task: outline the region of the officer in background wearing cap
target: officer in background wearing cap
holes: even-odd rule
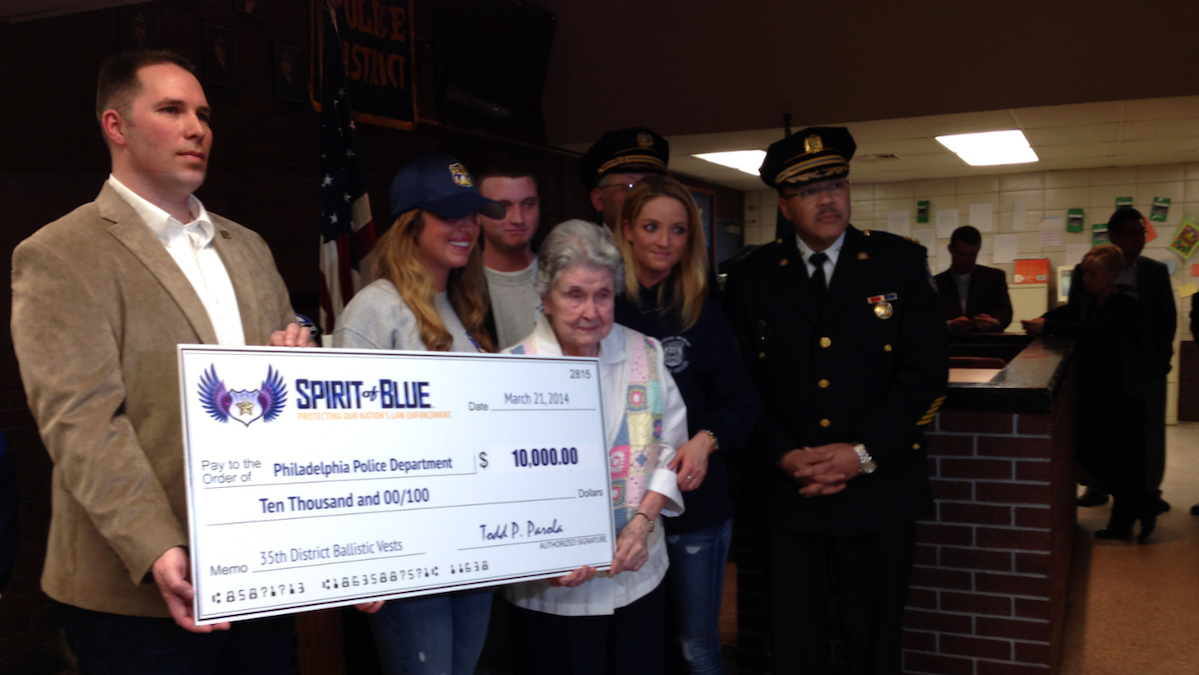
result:
[[[376,280],[354,296],[337,323],[334,347],[420,351],[495,352],[494,343],[483,327],[489,305],[479,241],[480,227],[477,214],[499,219],[506,213],[503,205],[480,195],[468,170],[454,158],[444,154],[430,154],[408,163],[394,178],[391,189],[391,214],[397,220],[378,241],[372,273]],[[493,593],[491,589],[387,602],[362,603],[356,607],[371,614],[370,622],[385,675],[437,673],[473,673],[485,642]]]
[[[585,187],[591,190],[591,203],[600,215],[603,223],[615,233],[627,192],[649,173],[666,173],[669,159],[669,142],[656,132],[644,127],[608,131],[582,156],[580,174],[581,180]]]
[[[916,521],[934,513],[922,429],[932,420],[945,395],[948,373],[948,349],[943,304],[930,285],[925,248],[892,234],[859,230],[850,225],[849,163],[857,146],[845,128],[812,127],[771,145],[760,172],[764,183],[779,190],[781,212],[795,225],[795,236],[780,238],[745,257],[731,271],[724,302],[765,407],[749,449],[759,460],[772,572],[774,672],[825,673],[829,664],[826,631],[829,563],[838,564],[840,613],[845,630],[847,673],[901,673],[902,620],[915,548]]]

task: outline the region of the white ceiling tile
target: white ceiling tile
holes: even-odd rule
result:
[[[1043,147],[1053,146],[1115,142],[1121,139],[1121,125],[1117,123],[1107,123],[1103,124],[1093,124],[1070,127],[1054,127],[1025,130],[1025,134],[1035,151]]]
[[[1127,122],[1122,125],[1121,140],[1140,140],[1190,138],[1199,138],[1199,118],[1187,118],[1185,119]]]
[[[856,156],[863,156],[881,154],[894,154],[904,157],[913,155],[940,154],[953,155],[948,149],[933,138],[925,137],[926,138],[863,142],[859,143]]]
[[[933,136],[1012,129],[1017,128],[1016,121],[1007,110],[991,111],[907,118],[908,122],[924,133]]]
[[[1036,149],[1038,156],[1045,160],[1056,160],[1061,159],[1072,160],[1105,157],[1117,157],[1120,153],[1120,143],[1115,142],[1107,143],[1085,144],[1040,147]]]
[[[1199,96],[1191,96],[1189,97],[1180,97],[1132,100],[1126,102],[1125,119],[1130,121],[1145,120],[1156,120],[1190,118],[1199,118]]]
[[[1118,122],[1122,120],[1124,109],[1124,101],[1106,102],[1014,109],[1010,112],[1025,130],[1049,127],[1068,127]]]

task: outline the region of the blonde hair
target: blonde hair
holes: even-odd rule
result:
[[[646,204],[660,197],[672,198],[684,205],[688,218],[688,237],[682,256],[668,277],[673,281],[673,295],[665,309],[678,313],[682,320],[682,332],[691,329],[699,319],[707,292],[708,254],[699,210],[688,188],[672,177],[660,174],[652,174],[642,179],[628,194],[622,210],[618,239],[628,273],[625,279],[625,294],[636,307],[641,308],[639,281],[640,265],[634,254],[632,242],[623,235],[625,223],[633,224]],[[659,285],[659,306],[663,305],[665,287]]]
[[[1095,260],[1105,267],[1109,272],[1118,275],[1124,270],[1124,255],[1122,250],[1114,244],[1102,244],[1094,247],[1082,258],[1082,265],[1091,260]]]
[[[390,281],[416,318],[421,341],[429,351],[451,351],[453,337],[436,310],[434,282],[417,243],[425,224],[424,212],[418,208],[401,214],[392,226],[378,241],[378,257],[373,266],[372,277]],[[481,251],[477,245],[472,251],[466,266],[450,270],[447,282],[448,299],[457,316],[476,343],[486,351],[495,352],[495,346],[485,328],[485,318],[489,309],[489,296],[484,274]]]

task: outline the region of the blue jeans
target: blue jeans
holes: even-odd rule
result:
[[[674,638],[679,642],[688,671],[695,675],[724,675],[724,670],[719,633],[719,620],[724,579],[732,532],[731,519],[719,525],[679,535],[667,535],[666,540],[670,563],[666,579],[669,596],[668,605],[679,634]]]
[[[482,651],[486,636],[493,593],[489,590],[387,602],[378,613],[368,616],[385,675],[472,675]]]

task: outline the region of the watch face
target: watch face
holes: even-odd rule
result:
[[[874,472],[877,468],[877,464],[873,461],[870,461],[862,466],[863,473],[869,474]]]

